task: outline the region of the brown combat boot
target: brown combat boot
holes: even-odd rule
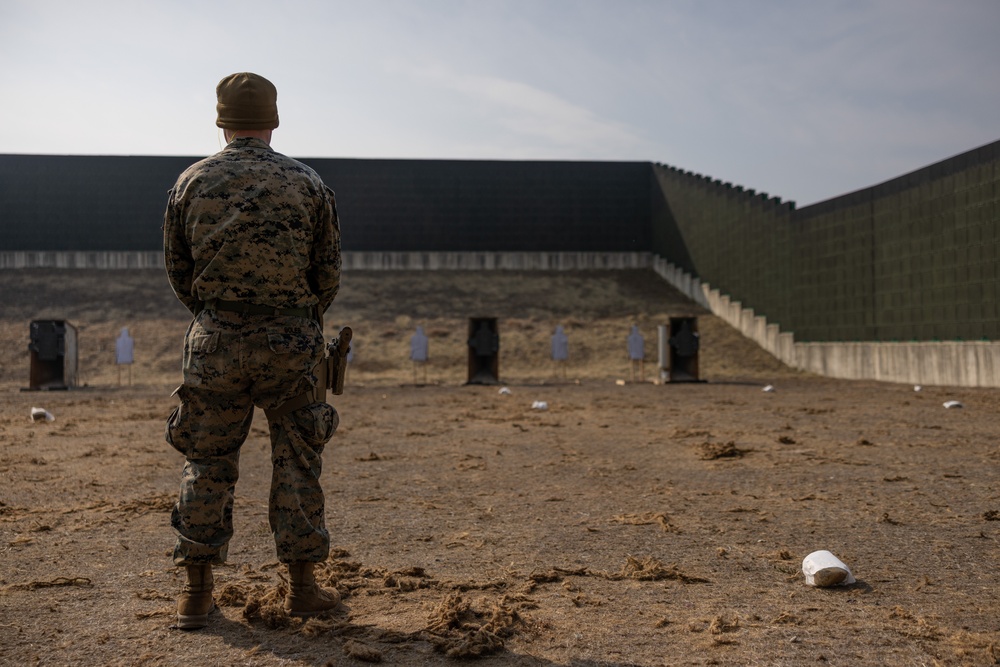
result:
[[[214,578],[211,564],[195,564],[186,566],[187,574],[187,583],[178,599],[177,612],[177,628],[186,630],[199,629],[207,626],[209,614],[215,609],[212,593],[214,584]]]
[[[317,584],[313,572],[315,564],[311,562],[296,562],[288,564],[290,589],[285,599],[284,608],[291,616],[302,617],[314,616],[340,607],[341,595],[334,589],[328,589],[322,588]]]

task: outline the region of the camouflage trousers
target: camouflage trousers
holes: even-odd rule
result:
[[[238,479],[240,449],[249,434],[255,405],[267,411],[308,389],[316,380],[312,371],[323,355],[324,341],[318,324],[303,318],[247,315],[237,313],[202,311],[191,324],[185,337],[182,384],[175,392],[181,402],[168,419],[165,440],[186,457],[178,500],[172,512],[171,523],[177,535],[173,558],[175,565],[225,562],[233,529],[232,517],[235,487]],[[323,450],[340,421],[335,409],[326,403],[312,403],[269,422],[272,468],[269,502],[269,523],[280,562],[320,562],[328,556],[330,539],[325,524],[324,496],[320,482]]]

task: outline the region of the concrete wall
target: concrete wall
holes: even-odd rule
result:
[[[652,269],[671,285],[724,320],[784,363],[794,368],[830,377],[859,380],[868,380],[925,385],[987,387],[1000,387],[1000,341],[890,342],[797,342],[793,333],[783,332],[766,318],[661,257],[653,259]]]
[[[305,159],[337,193],[345,250],[372,252],[468,251],[495,252],[649,252],[650,163],[608,162]],[[167,193],[180,173],[197,159],[189,157],[48,156],[0,155],[0,251],[155,251],[162,248],[162,219]]]
[[[649,269],[653,263],[651,253],[635,252],[563,252],[541,253],[510,252],[375,252],[346,251],[343,255],[344,271],[361,270],[387,271],[398,270],[578,270]],[[161,269],[165,267],[162,251],[154,252],[30,252],[26,251],[0,252],[0,269],[58,268],[63,269]]]
[[[878,185],[803,208],[743,188],[664,165],[654,165],[655,178],[664,203],[651,207],[653,251],[759,313],[785,331],[794,331],[798,340],[817,342],[877,341],[1000,340],[1000,311],[996,304],[1000,282],[1000,142],[996,142]]]
[[[162,219],[168,191],[179,173],[193,162],[192,158],[158,157],[0,155],[0,251],[153,251],[162,248]]]
[[[1000,145],[993,144],[866,190],[800,210],[796,219],[795,273],[803,277],[794,298],[801,311],[793,329],[803,340],[889,340],[1000,339],[1000,312],[996,308],[1000,260]]]
[[[650,164],[644,163],[520,161],[372,160],[311,160],[306,160],[337,193],[338,207],[343,223],[344,250],[370,252],[649,252]]]
[[[689,273],[711,282],[734,300],[765,305],[772,322],[784,324],[790,320],[795,308],[792,302],[793,270],[789,254],[794,204],[748,189],[663,165],[654,165],[656,186],[662,193],[663,205],[653,209],[658,215],[652,219],[654,244],[653,251]]]
[[[0,251],[0,269],[58,268],[63,269],[138,269],[165,268],[162,250],[158,252],[124,251],[87,251],[69,252],[47,251]]]

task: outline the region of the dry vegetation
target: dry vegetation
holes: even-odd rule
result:
[[[188,319],[158,272],[0,271],[0,585],[0,665],[254,665],[447,664],[474,657],[484,665],[984,665],[1000,662],[1000,547],[1000,396],[997,391],[834,381],[791,372],[647,272],[571,273],[351,273],[327,321],[328,332],[351,323],[358,341],[347,392],[336,401],[343,423],[325,455],[329,522],[335,549],[320,575],[344,594],[351,613],[303,622],[286,617],[276,604],[284,585],[265,521],[269,466],[266,425],[259,414],[243,454],[230,563],[218,570],[218,612],[204,631],[187,633],[170,629],[180,578],[168,559],[172,541],[168,523],[182,460],[161,439],[179,372],[180,344]],[[28,392],[27,324],[33,319],[67,319],[79,329],[82,388],[66,392]],[[678,314],[699,317],[702,384],[655,384],[655,326]],[[467,317],[482,315],[500,318],[502,395],[495,386],[465,386]],[[804,555],[828,548],[850,565],[859,582],[833,590],[807,587],[799,570]],[[647,340],[647,382],[630,382],[624,336],[638,322]],[[114,339],[125,325],[137,341],[131,383],[111,364]],[[415,385],[408,340],[417,323],[429,333],[432,360]],[[557,323],[570,335],[571,359],[564,378],[548,359],[549,336]],[[55,422],[30,422],[31,406],[48,408]],[[966,407],[947,411],[941,405],[952,398]]]

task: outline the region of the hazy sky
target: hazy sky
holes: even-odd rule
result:
[[[215,120],[215,86],[224,75],[253,70],[276,83],[281,124],[272,140],[276,150],[295,157],[350,157],[656,161],[712,176],[804,205],[877,183],[1000,138],[1000,0],[452,0],[114,1],[0,0],[0,153],[204,156],[221,147]]]

